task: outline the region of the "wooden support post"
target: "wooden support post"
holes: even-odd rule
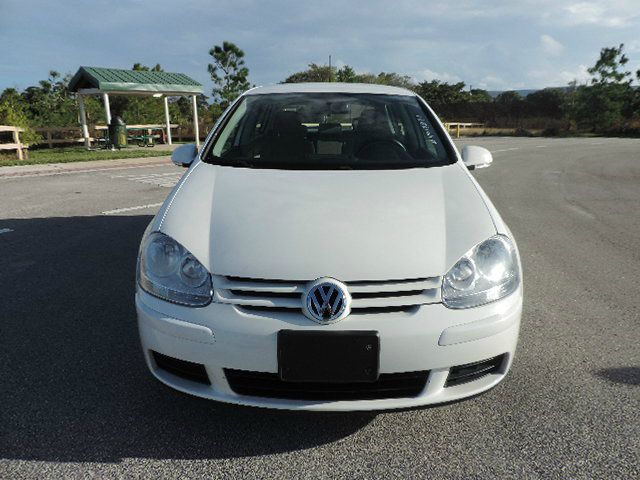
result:
[[[171,129],[169,111],[168,98],[165,94],[164,99],[164,111],[165,115],[166,131],[166,135],[167,143],[172,146],[172,140]]]
[[[92,146],[91,145],[88,129],[84,99],[83,95],[78,94],[79,106],[80,112],[80,116],[85,147],[88,149]]]
[[[48,147],[51,148],[53,147],[52,138],[52,132],[49,130],[47,130],[46,135],[47,139]]]
[[[192,98],[193,112],[194,132],[196,145],[199,149],[200,144],[199,131],[198,119],[197,104],[197,100],[196,95],[193,95]]]
[[[23,160],[23,157],[22,146],[20,142],[18,129],[16,127],[12,132],[14,142],[17,146],[17,152],[18,160]]]

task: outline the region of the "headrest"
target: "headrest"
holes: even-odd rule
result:
[[[385,115],[381,112],[373,109],[369,109],[364,111],[360,116],[357,123],[357,130],[364,131],[362,130],[371,131],[384,131],[388,133],[389,128],[387,123],[387,119]]]
[[[274,120],[273,129],[279,133],[296,133],[305,132],[306,130],[301,123],[301,117],[299,113],[294,111],[281,111],[276,113]]]

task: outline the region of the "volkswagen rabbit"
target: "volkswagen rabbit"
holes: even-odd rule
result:
[[[225,110],[199,151],[195,145],[184,145],[173,151],[173,162],[188,168],[144,233],[139,254],[135,300],[142,348],[150,372],[164,384],[189,394],[229,403],[281,409],[339,411],[395,409],[450,402],[487,391],[503,380],[513,362],[519,331],[523,297],[521,265],[514,237],[469,170],[488,166],[493,161],[489,150],[467,145],[460,154],[442,124],[424,100],[409,90],[379,85],[324,83],[301,83],[254,88],[244,93]]]

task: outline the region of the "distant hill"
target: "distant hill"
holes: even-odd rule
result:
[[[539,90],[540,89],[523,89],[521,90],[515,90],[516,92],[520,94],[520,96],[525,97],[529,94]],[[488,91],[489,95],[494,98],[498,96],[500,94],[504,92],[505,91]]]
[[[538,91],[543,89],[522,89],[518,90],[515,90],[518,94],[524,98],[525,97],[531,93]],[[488,91],[488,94],[493,98],[497,97],[500,94],[508,90],[504,90],[502,91]],[[546,87],[549,88],[557,88],[561,90],[565,90],[569,88],[570,87],[563,86],[565,87]]]

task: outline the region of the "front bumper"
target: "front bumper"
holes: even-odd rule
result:
[[[518,290],[505,299],[477,308],[462,310],[449,309],[440,304],[423,305],[413,313],[400,312],[352,315],[337,323],[320,325],[310,321],[301,313],[249,313],[229,304],[214,303],[202,308],[190,308],[164,302],[139,290],[135,296],[141,342],[147,363],[152,373],[162,382],[183,392],[228,403],[281,409],[339,411],[407,408],[452,401],[475,395],[492,388],[503,379],[510,367],[517,344],[522,305],[522,290]],[[284,329],[327,331],[354,330],[374,330],[380,333],[380,374],[429,371],[427,382],[421,393],[414,397],[365,400],[293,400],[240,395],[231,390],[223,369],[277,373],[277,334]],[[467,383],[444,387],[451,367],[488,359],[504,354],[504,359],[497,371]],[[211,384],[207,385],[188,380],[158,367],[152,355],[153,351],[174,358],[204,365]]]

